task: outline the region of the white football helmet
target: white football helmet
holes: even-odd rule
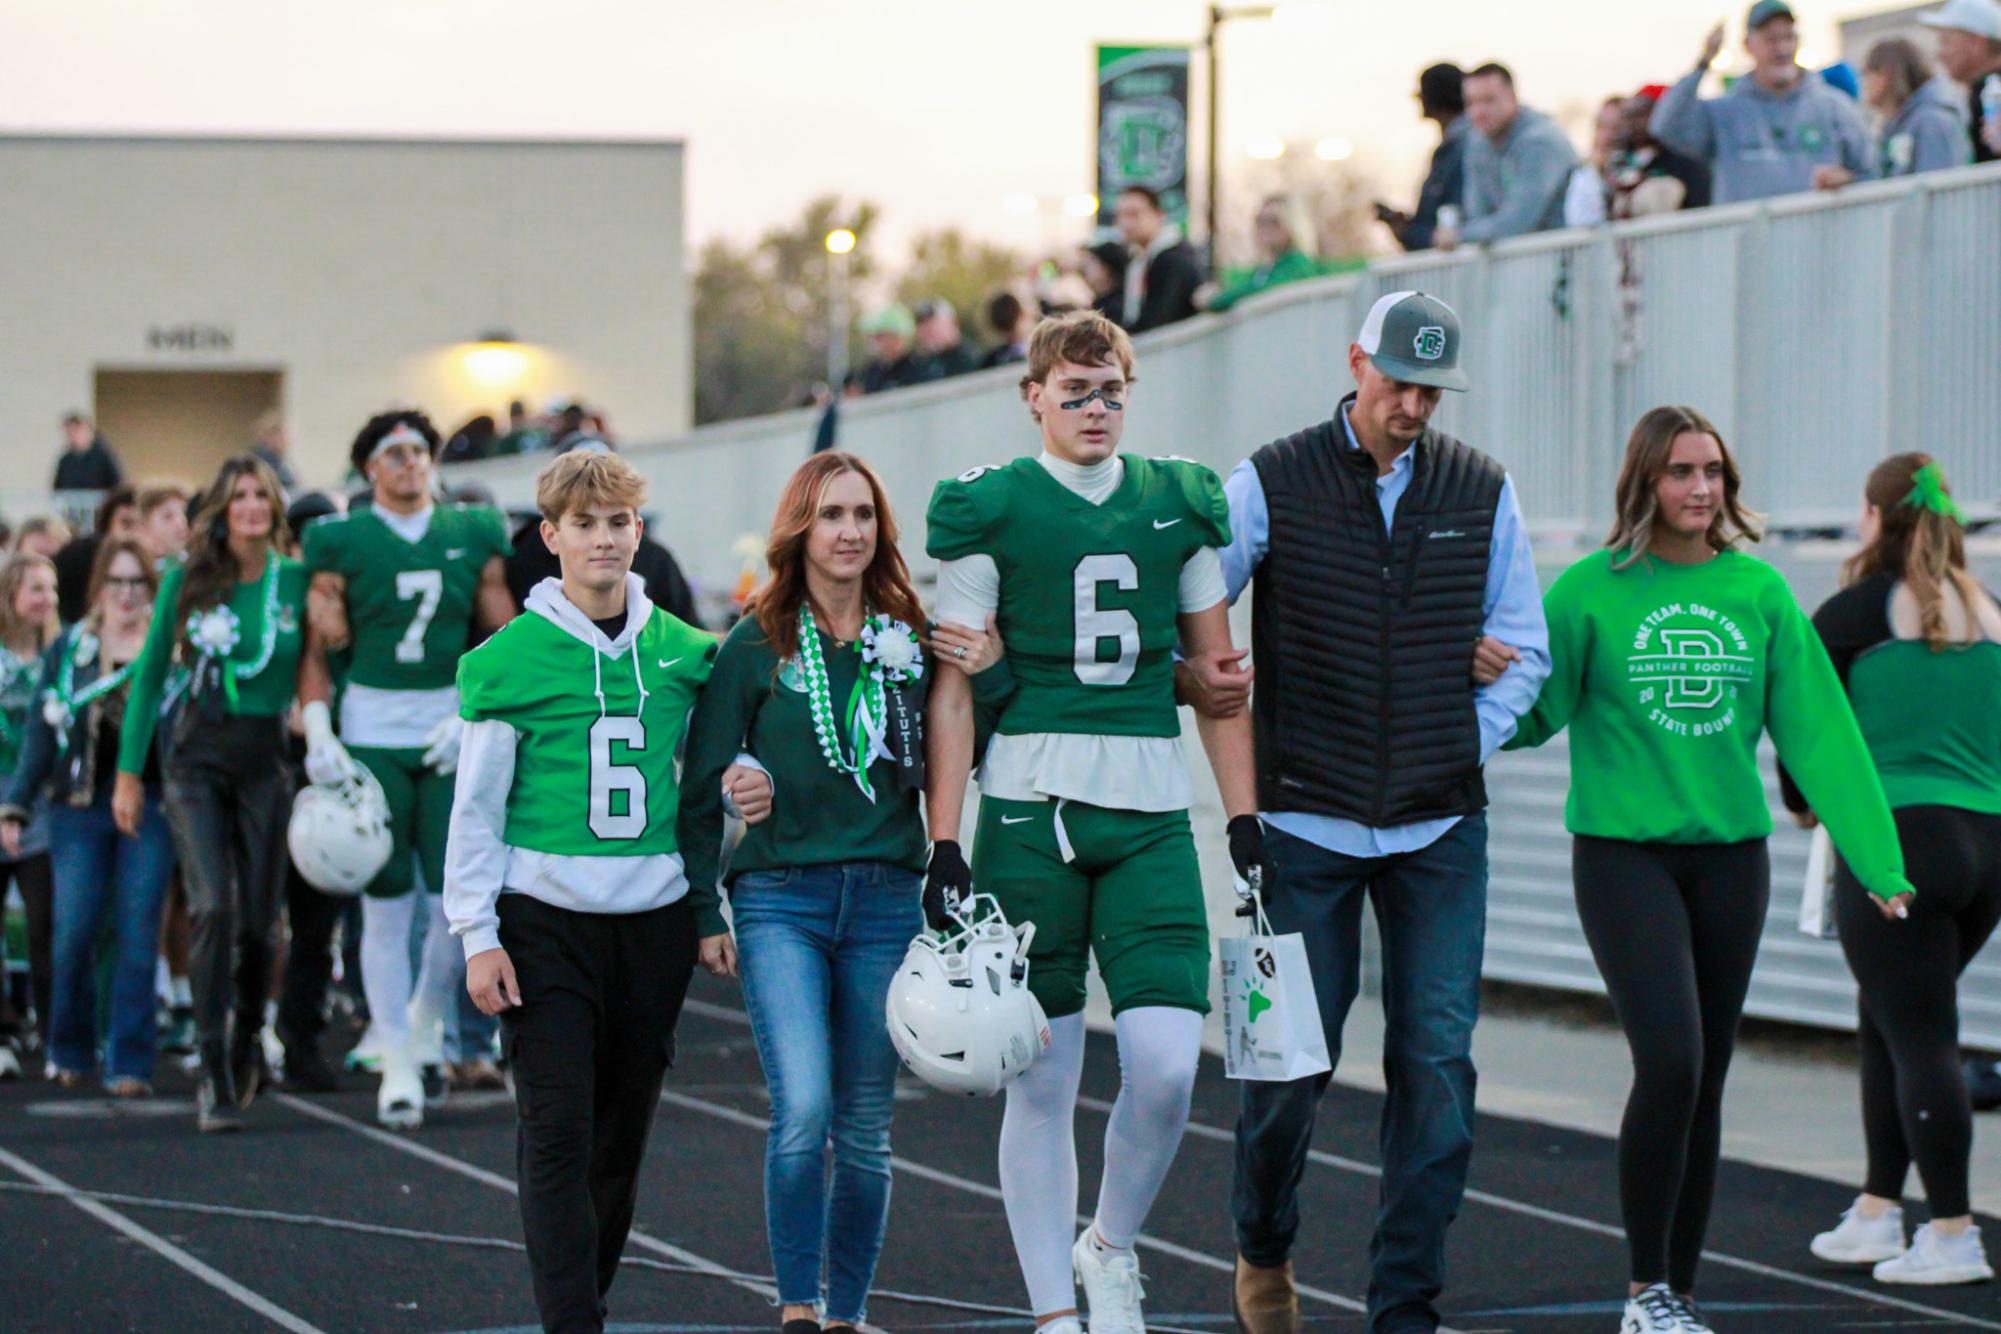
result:
[[[1029,947],[1035,924],[1011,927],[992,896],[976,895],[966,904],[963,929],[943,938],[926,931],[914,939],[888,990],[886,1023],[898,1055],[921,1080],[942,1092],[988,1097],[1000,1091],[1046,1051],[1052,1038],[1044,1010],[1026,985]]]
[[[349,897],[360,894],[390,860],[393,845],[386,799],[375,777],[357,763],[354,774],[333,786],[308,785],[296,797],[287,832],[289,852],[303,879],[325,893]]]

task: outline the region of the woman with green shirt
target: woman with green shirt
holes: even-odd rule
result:
[[[929,847],[918,803],[923,788],[921,706],[930,670],[980,671],[997,656],[987,636],[941,626],[929,658],[917,633],[922,622],[883,487],[854,455],[827,451],[795,471],[780,499],[766,553],[771,575],[718,652],[690,726],[678,830],[705,969],[721,976],[741,971],[746,1004],[773,1103],[765,1166],[767,1228],[786,1334],[814,1334],[823,1307],[829,1330],[859,1326],[883,1237],[890,1189],[889,1134],[897,1060],[884,1019],[888,985],[923,923],[919,900]],[[725,872],[719,870],[727,789],[742,775],[745,751],[772,774],[770,815],[748,827]],[[718,881],[729,888],[736,939],[719,912]],[[823,1156],[830,1134],[834,1148],[830,1192]]]
[[[1604,549],[1567,569],[1545,596],[1554,671],[1509,748],[1539,745],[1568,725],[1572,777],[1566,811],[1578,915],[1631,1048],[1635,1075],[1620,1134],[1620,1194],[1631,1263],[1625,1334],[1708,1334],[1691,1300],[1717,1174],[1723,1086],[1767,913],[1771,819],[1757,762],[1758,739],[1767,730],[1880,911],[1901,919],[1912,898],[1888,807],[1834,669],[1781,574],[1735,547],[1760,535],[1741,501],[1739,470],[1712,423],[1691,408],[1661,407],[1644,414],[1631,435],[1617,487],[1617,520]]]
[[[120,740],[112,816],[123,834],[136,834],[144,812],[143,772],[158,727],[166,814],[185,884],[192,932],[190,971],[199,1043],[198,1124],[203,1131],[240,1129],[240,1111],[254,1095],[291,794],[285,755],[286,719],[301,680],[326,671],[306,632],[304,566],[289,557],[281,487],[269,467],[250,454],[228,459],[194,510],[188,558],[165,572],[148,635],[133,677]]]
[[[1311,213],[1297,196],[1273,195],[1262,201],[1255,219],[1255,238],[1262,257],[1260,264],[1221,286],[1197,293],[1197,304],[1212,312],[1224,312],[1243,300],[1274,287],[1319,276],[1322,270],[1313,256],[1315,234]]]
[[[1859,987],[1858,1028],[1867,1173],[1862,1194],[1837,1227],[1813,1239],[1812,1254],[1829,1262],[1872,1265],[1877,1281],[1930,1285],[1988,1281],[1995,1275],[1971,1215],[1969,1184],[1972,1116],[1958,1049],[1957,980],[2001,921],[2001,607],[1967,572],[1962,517],[1938,464],[1921,452],[1885,458],[1867,478],[1861,527],[1864,548],[1843,567],[1845,588],[1822,605],[1813,621],[1843,682],[1890,804],[1917,896],[1907,921],[1885,922],[1845,858],[1837,861],[1833,902],[1841,945]],[[1900,1199],[1914,1160],[1932,1213],[1906,1248]],[[1785,800],[1803,824],[1813,824],[1820,806],[1782,772]]]

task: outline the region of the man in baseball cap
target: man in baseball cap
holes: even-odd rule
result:
[[[1251,675],[1260,818],[1274,868],[1262,891],[1275,931],[1302,932],[1333,1057],[1359,980],[1361,900],[1376,904],[1393,1024],[1383,1037],[1390,1096],[1383,1150],[1384,1203],[1372,1245],[1367,1328],[1374,1334],[1410,1334],[1437,1329],[1445,1234],[1462,1198],[1471,1151],[1475,1078],[1470,1049],[1479,986],[1487,881],[1484,764],[1533,704],[1549,671],[1547,633],[1530,548],[1513,487],[1499,463],[1428,425],[1445,392],[1467,390],[1461,320],[1441,299],[1403,290],[1376,301],[1346,357],[1356,387],[1326,420],[1256,451],[1226,482],[1232,540],[1220,559],[1232,600],[1254,579],[1251,674],[1232,655],[1194,654],[1176,669],[1181,696],[1210,717],[1241,709]],[[1299,1176],[1327,1075],[1290,1082],[1244,1082],[1232,1203],[1237,1249],[1232,1309],[1247,1334],[1297,1334],[1301,1321],[1290,1259],[1300,1226]]]
[[[1968,123],[1974,161],[1985,162],[2001,159],[2001,124],[1990,123],[1989,105],[2001,106],[2001,4],[1993,0],[1948,0],[1940,9],[1920,16],[1919,22],[1937,29],[1937,61],[1947,77],[1968,87]]]

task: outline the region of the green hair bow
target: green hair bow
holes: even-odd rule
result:
[[[1963,525],[1965,521],[1964,513],[1946,490],[1943,470],[1937,462],[1929,462],[1917,469],[1913,477],[1914,487],[1901,503],[1937,513]]]

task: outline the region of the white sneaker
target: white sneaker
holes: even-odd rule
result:
[[[1681,1305],[1682,1334],[1716,1334],[1713,1330],[1699,1314],[1692,1300],[1687,1298],[1679,1298]]]
[[[1132,1250],[1101,1250],[1092,1242],[1093,1229],[1087,1228],[1073,1246],[1073,1273],[1085,1292],[1090,1334],[1146,1334],[1141,1302],[1143,1296],[1142,1279],[1136,1255]]]
[[[1689,1327],[1683,1317],[1694,1318],[1682,1301],[1666,1283],[1654,1283],[1627,1300],[1619,1334],[1685,1334]]]
[[[1970,1226],[1958,1237],[1949,1237],[1936,1231],[1928,1222],[1918,1228],[1908,1249],[1899,1256],[1876,1265],[1872,1275],[1878,1282],[1923,1285],[1947,1285],[1990,1281],[1996,1276],[1988,1261],[1978,1226]]]
[[[1035,1334],[1084,1334],[1083,1326],[1077,1318],[1067,1316],[1036,1327]]]
[[[381,1082],[378,1093],[378,1122],[388,1129],[409,1130],[421,1127],[424,1114],[423,1086],[417,1067],[408,1058],[406,1052],[384,1052]]]
[[[1844,1212],[1840,1224],[1832,1230],[1818,1234],[1809,1245],[1814,1257],[1833,1263],[1850,1264],[1874,1264],[1900,1256],[1905,1250],[1903,1215],[1900,1207],[1892,1206],[1879,1216],[1872,1218],[1862,1215],[1859,1202]]]

